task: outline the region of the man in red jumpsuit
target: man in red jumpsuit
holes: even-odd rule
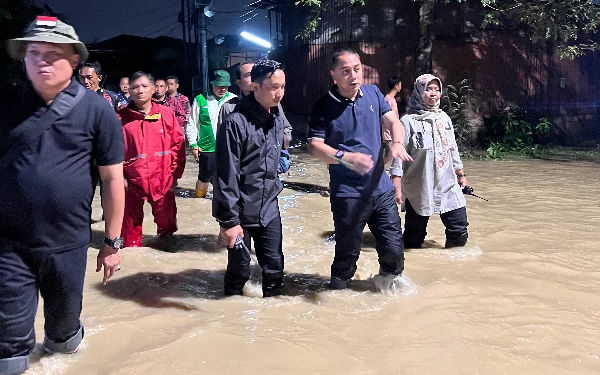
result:
[[[177,231],[176,215],[177,211],[174,192],[178,180],[182,175],[185,165],[185,147],[183,131],[173,111],[165,106],[160,105],[152,99],[155,89],[154,78],[149,74],[142,72],[135,72],[130,79],[129,91],[131,96],[131,102],[117,112],[122,122],[125,146],[124,172],[126,189],[125,204],[125,211],[121,235],[124,239],[124,247],[140,247],[142,240],[143,207],[145,199],[151,204],[154,220],[157,225],[157,234],[162,237],[168,237]]]

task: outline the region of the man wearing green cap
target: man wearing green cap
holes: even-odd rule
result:
[[[212,88],[211,92],[205,95],[201,94],[195,98],[190,115],[185,128],[186,137],[193,154],[194,158],[199,164],[199,172],[195,190],[197,198],[205,198],[207,194],[209,181],[211,182],[215,174],[215,140],[219,113],[220,109],[223,104],[236,96],[228,91],[230,86],[230,76],[228,72],[224,70],[216,70],[214,73],[214,78],[210,83]]]
[[[41,16],[32,22],[23,38],[9,40],[8,51],[13,58],[24,61],[29,85],[22,95],[9,99],[15,103],[4,102],[0,109],[0,230],[0,375],[20,374],[28,368],[28,357],[36,342],[34,327],[39,292],[44,301],[44,348],[49,352],[74,353],[85,335],[80,317],[87,255],[91,237],[91,204],[94,192],[92,161],[97,164],[104,187],[105,241],[97,257],[97,272],[104,268],[104,283],[120,269],[120,231],[123,218],[124,202],[123,160],[124,154],[122,125],[104,99],[72,80],[73,70],[89,56],[85,45],[80,42],[73,28],[52,17]]]

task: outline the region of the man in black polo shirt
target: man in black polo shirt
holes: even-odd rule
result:
[[[105,243],[97,257],[97,272],[104,268],[104,284],[120,267],[120,234],[124,205],[124,188],[122,162],[124,155],[122,130],[119,120],[103,98],[85,89],[71,78],[74,68],[89,55],[72,28],[53,17],[39,17],[29,27],[24,38],[9,40],[9,54],[14,58],[25,62],[26,72],[32,86],[26,94],[13,97],[14,103],[3,103],[0,115],[0,230],[0,374],[20,374],[28,368],[28,357],[36,342],[34,328],[39,292],[44,300],[44,348],[50,352],[72,353],[77,350],[84,333],[80,319],[84,279],[91,234],[91,205],[94,189],[92,178],[93,161],[97,164],[104,185]]]
[[[368,85],[362,86],[362,66],[359,55],[349,49],[334,53],[329,71],[335,84],[330,91],[315,103],[309,126],[309,151],[311,155],[329,164],[331,197],[331,206],[335,228],[335,256],[331,269],[331,289],[345,289],[356,271],[356,263],[359,257],[363,229],[366,223],[375,237],[380,266],[380,275],[400,275],[404,268],[403,242],[394,186],[384,170],[382,139],[382,125],[390,130],[392,135],[390,154],[403,160],[412,160],[403,147],[404,129],[377,86]]]

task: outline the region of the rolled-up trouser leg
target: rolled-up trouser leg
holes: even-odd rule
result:
[[[86,267],[88,246],[60,253],[48,254],[40,265],[39,277],[40,294],[44,300],[45,330],[45,336],[44,345],[45,349],[51,352],[66,353],[72,353],[76,351],[83,337],[83,328],[80,321],[80,316],[82,308],[83,289]]]
[[[263,297],[267,297],[281,295],[283,291],[283,282],[284,256],[282,250],[282,228],[280,214],[264,227],[256,228],[247,228],[254,240],[254,244],[258,262],[262,269],[262,281]]]
[[[395,194],[394,189],[379,196],[375,197],[375,206],[368,223],[370,229],[376,240],[376,249],[379,257],[380,269],[383,273],[396,275],[401,274],[404,269],[404,255],[403,251],[404,247],[401,226],[401,222],[395,198]]]
[[[243,295],[243,287],[250,277],[250,262],[251,260],[249,251],[245,251],[244,249],[228,248],[228,261],[227,268],[224,280],[224,287],[225,295]],[[249,250],[251,243],[251,237],[248,231],[244,229],[244,243]]]
[[[422,216],[417,213],[406,198],[405,203],[406,212],[405,219],[405,227],[403,235],[404,248],[420,248],[424,242],[425,238],[427,234],[426,230],[429,219],[429,216]]]
[[[335,256],[331,268],[332,288],[341,290],[354,275],[357,267],[356,263],[359,258],[364,227],[373,210],[373,199],[369,197],[365,199],[355,198],[341,198],[331,197],[331,207],[335,229]]]
[[[28,367],[28,356],[35,346],[35,333],[34,329],[35,317],[37,311],[38,293],[35,270],[36,266],[33,258],[27,255],[25,251],[16,252],[10,249],[0,247],[0,374],[10,375],[23,373]]]
[[[463,246],[466,244],[468,236],[467,227],[469,225],[467,218],[466,207],[463,207],[444,213],[440,215],[442,221],[446,229],[445,231],[446,237],[446,248],[452,247]]]

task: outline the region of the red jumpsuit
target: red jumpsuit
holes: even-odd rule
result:
[[[170,190],[174,182],[182,176],[186,161],[184,135],[175,115],[172,110],[153,101],[150,113],[145,115],[135,109],[133,102],[117,111],[122,122],[125,147],[124,176],[128,183],[128,189],[125,195],[125,209],[121,235],[124,239],[124,247],[140,247],[142,242],[143,207],[145,199],[151,204],[154,221],[157,225],[157,234],[161,236],[169,236],[177,231],[176,206],[174,192]]]

